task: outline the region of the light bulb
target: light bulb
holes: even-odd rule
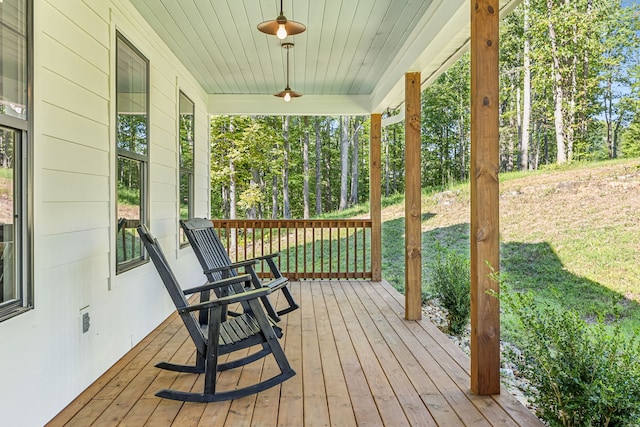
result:
[[[277,37],[282,40],[286,38],[287,36],[287,31],[284,23],[280,23],[278,27],[278,29],[276,33]]]
[[[291,100],[291,96],[290,92],[287,91],[284,96],[284,100],[285,102],[289,102]]]

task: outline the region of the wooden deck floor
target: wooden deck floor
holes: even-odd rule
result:
[[[156,362],[169,360],[182,363],[194,357],[194,348],[179,318],[174,314],[147,337],[50,422],[51,426],[119,425],[124,426],[373,426],[537,426],[543,425],[504,390],[500,396],[482,397],[470,394],[469,358],[429,321],[404,321],[403,316],[403,297],[385,282],[349,281],[292,282],[291,289],[302,308],[285,316],[282,322],[285,335],[282,340],[286,354],[297,375],[283,384],[256,395],[232,401],[204,404],[184,403],[156,398],[153,393],[162,388],[202,390],[202,379],[193,374],[179,374],[154,368]],[[223,372],[218,381],[219,389],[249,384],[262,376],[270,376],[275,364],[270,357],[242,368]]]

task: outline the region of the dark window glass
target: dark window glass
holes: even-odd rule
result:
[[[194,103],[180,91],[179,100],[179,154],[180,168],[179,209],[180,219],[188,219],[192,217],[193,212],[193,188],[194,148]],[[187,245],[188,241],[181,229],[179,229],[180,241],[181,245]]]
[[[136,266],[145,261],[143,252],[136,229],[139,224],[146,223],[147,214],[148,158],[149,128],[148,124],[149,112],[148,96],[149,92],[148,69],[148,61],[118,33],[117,37],[116,66],[116,101],[117,189],[116,270],[120,272]]]

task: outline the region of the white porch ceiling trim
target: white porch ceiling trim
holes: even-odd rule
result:
[[[371,114],[370,103],[370,97],[363,95],[307,95],[293,99],[289,102],[285,102],[280,98],[270,95],[258,95],[240,94],[236,95],[222,94],[211,94],[209,98],[208,112],[213,115],[367,115]]]

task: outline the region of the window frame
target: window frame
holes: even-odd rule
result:
[[[186,220],[192,218],[194,210],[194,180],[195,158],[195,103],[181,90],[178,91],[178,124],[177,129],[178,133],[177,138],[178,160],[178,218],[182,220],[181,209],[183,197],[182,190],[182,179],[185,175],[188,179],[187,190],[188,205],[187,207],[188,211]],[[182,159],[182,136],[181,131],[182,119],[182,109],[181,107],[182,97],[191,104],[191,139],[190,143],[191,155],[191,168],[184,167],[184,163]],[[190,244],[183,232],[182,229],[178,223],[178,241],[180,249],[190,246]]]
[[[120,274],[145,264],[149,261],[142,243],[135,232],[133,238],[139,242],[140,256],[119,262],[117,250],[120,231],[118,209],[118,176],[119,160],[124,159],[139,162],[140,166],[140,190],[139,223],[145,225],[149,224],[149,194],[150,134],[150,60],[131,42],[120,31],[116,30],[115,55],[115,93],[116,99],[114,103],[115,129],[114,133],[115,153],[115,228],[115,261],[116,275]],[[142,154],[119,147],[118,132],[118,73],[118,49],[119,43],[123,43],[137,56],[145,63],[145,75],[146,85],[145,89],[146,117],[146,154]]]
[[[32,231],[33,225],[33,161],[32,148],[33,120],[33,0],[24,0],[26,25],[26,54],[23,58],[26,62],[25,66],[26,76],[26,115],[25,119],[6,115],[0,113],[0,126],[16,133],[14,144],[13,187],[14,197],[13,201],[14,229],[13,233],[14,247],[13,266],[14,270],[14,285],[19,295],[5,303],[0,303],[0,322],[4,321],[34,308]]]

